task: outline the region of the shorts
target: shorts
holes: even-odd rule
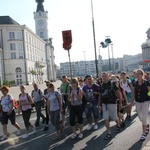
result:
[[[114,121],[117,120],[117,104],[109,104],[105,105],[107,104],[102,104],[102,105],[103,119],[106,120],[112,119],[110,120]]]
[[[131,101],[132,93],[131,92],[129,93],[126,92],[126,94],[128,102],[129,104]]]
[[[13,109],[11,114],[9,115],[6,114],[9,112],[2,112],[1,123],[4,124],[8,124],[8,118],[13,126],[16,122],[16,118],[14,109]]]

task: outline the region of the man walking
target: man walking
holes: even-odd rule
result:
[[[40,91],[42,90],[38,88],[38,84],[36,83],[34,83],[33,86],[34,90],[32,91],[31,95],[34,101],[35,105],[36,112],[37,118],[35,124],[36,127],[39,126],[40,117],[42,117],[43,120],[42,123],[45,123],[45,119],[46,120],[44,115],[41,113],[41,109],[43,105],[43,100],[44,96],[42,91]]]
[[[109,79],[109,74],[107,72],[103,72],[105,73],[102,73],[102,84],[100,88],[100,106],[102,106],[103,117],[105,121],[105,125],[107,130],[107,133],[105,137],[104,136],[104,140],[107,140],[111,138],[110,123],[110,118],[111,120],[116,122],[116,133],[119,133],[120,131],[120,126],[119,121],[117,115],[117,98],[119,98],[119,108],[121,109],[122,106],[120,105],[122,104],[121,97],[119,89],[116,85],[115,82],[111,82],[110,77]]]

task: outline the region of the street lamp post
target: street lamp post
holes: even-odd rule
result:
[[[91,5],[92,17],[92,21],[93,33],[94,45],[95,59],[96,75],[97,79],[98,77],[98,67],[97,62],[98,64],[97,58],[96,45],[95,32],[94,20],[93,9],[93,1],[91,0]]]

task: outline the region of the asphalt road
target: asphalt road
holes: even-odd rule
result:
[[[120,130],[122,131],[118,134],[115,133],[115,123],[113,122],[110,123],[112,134],[112,139],[107,141],[103,140],[104,136],[106,135],[104,123],[103,119],[100,117],[98,124],[99,128],[98,130],[94,130],[88,131],[86,130],[87,126],[85,117],[84,119],[84,129],[83,133],[84,135],[83,139],[80,139],[70,140],[70,137],[72,133],[72,131],[70,127],[68,121],[68,117],[66,120],[66,127],[64,131],[61,136],[59,141],[52,141],[52,140],[54,136],[54,129],[53,125],[49,124],[49,128],[50,128],[47,132],[43,131],[44,126],[42,123],[37,129],[37,131],[34,135],[31,131],[29,138],[25,140],[20,137],[23,135],[17,136],[16,135],[16,129],[12,126],[11,126],[9,122],[8,129],[8,130],[11,134],[9,138],[5,141],[0,142],[0,150],[141,150],[146,144],[150,139],[150,134],[148,135],[146,140],[143,142],[139,141],[139,139],[142,133],[141,126],[141,124],[135,112],[132,112],[132,121],[126,121],[126,127]],[[22,129],[22,135],[24,132],[24,126],[22,118],[22,116],[17,116],[16,118]],[[36,118],[34,113],[32,113],[31,119],[31,123],[34,123]],[[2,134],[2,127],[0,127],[0,137]],[[40,85],[41,88],[45,88],[44,85]],[[150,111],[148,120],[150,121]],[[59,83],[54,83],[57,84],[59,87]],[[43,113],[45,113],[44,110]],[[133,110],[135,109],[134,107]]]

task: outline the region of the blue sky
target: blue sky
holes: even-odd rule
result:
[[[99,48],[100,42],[105,40],[105,36],[110,36],[113,42],[114,58],[121,57],[125,54],[134,55],[142,52],[141,49],[141,44],[146,41],[147,38],[145,33],[150,26],[150,15],[149,11],[150,1],[148,0],[93,0],[95,28],[96,42],[97,54],[99,54]],[[45,0],[44,4],[44,8],[48,11],[49,20],[48,21],[49,37],[53,37],[53,44],[55,48],[56,63],[58,66],[60,62],[68,62],[68,56],[67,52],[62,47],[62,30],[72,30],[72,40],[73,38],[72,48],[70,51],[72,61],[77,61],[84,60],[84,55],[83,51],[86,51],[86,60],[94,60],[95,58],[94,52],[93,35],[92,27],[91,0]],[[20,25],[26,24],[29,28],[35,32],[35,24],[33,16],[33,12],[36,11],[36,4],[35,0],[1,0],[1,7],[0,12],[1,16],[8,15],[18,22]],[[108,56],[107,49],[102,49],[101,47],[100,52],[103,58],[107,60]]]

